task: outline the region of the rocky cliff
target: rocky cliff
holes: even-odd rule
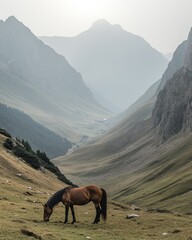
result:
[[[164,141],[168,139],[172,136],[181,131],[187,130],[188,129],[192,129],[192,31],[190,31],[186,45],[186,49],[184,57],[184,66],[179,70],[168,80],[163,89],[159,92],[153,113],[152,117],[153,119],[154,126],[158,128],[158,132],[162,139]]]

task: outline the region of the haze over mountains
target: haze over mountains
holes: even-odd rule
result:
[[[126,31],[119,25],[112,25],[105,20],[99,20],[92,24],[91,28],[75,37],[40,37],[43,41],[55,49],[59,53],[65,56],[68,61],[82,74],[83,78],[88,86],[93,89],[115,105],[121,110],[126,108],[135,101],[156,81],[161,77],[167,65],[168,61],[163,55],[153,48],[142,38]],[[104,101],[101,101],[104,105]]]
[[[184,41],[176,50],[160,82],[150,88],[142,98],[135,103],[135,111],[133,106],[126,118],[127,111],[124,117],[124,119],[106,134],[69,155],[55,159],[55,162],[62,168],[66,168],[66,174],[75,180],[84,182],[91,181],[105,184],[114,199],[145,206],[182,211],[186,211],[190,208],[191,184],[192,179],[191,174],[192,165],[191,156],[192,152],[191,148],[192,138],[192,106],[191,108],[192,97],[192,31],[190,31],[187,41]]]
[[[13,16],[8,18],[5,22],[0,21],[0,82],[1,86],[0,91],[0,101],[23,111],[28,114],[36,120],[61,136],[77,142],[85,135],[92,136],[102,129],[106,125],[101,120],[109,117],[110,113],[99,104],[98,104],[93,95],[86,85],[85,85],[81,76],[66,60],[63,56],[59,55],[52,49],[41,41],[26,27]]]
[[[173,210],[186,211],[191,205],[191,174],[192,165],[191,156],[192,132],[192,30],[190,32],[187,40],[180,44],[174,53],[172,59],[161,76],[160,72],[165,68],[167,62],[162,55],[155,50],[141,38],[126,32],[119,25],[112,25],[103,20],[95,23],[89,30],[73,38],[61,38],[61,48],[65,42],[67,54],[72,56],[70,62],[74,60],[83,71],[87,69],[87,73],[82,72],[82,76],[90,79],[89,86],[93,83],[99,88],[97,90],[92,84],[94,95],[85,84],[81,75],[68,63],[66,59],[33,35],[30,30],[13,17],[9,17],[5,22],[0,21],[0,102],[21,110],[29,115],[34,119],[55,132],[53,133],[36,124],[32,119],[17,110],[8,108],[1,104],[0,127],[3,122],[9,132],[11,127],[15,135],[20,134],[20,138],[25,135],[33,146],[37,148],[42,144],[41,139],[48,141],[40,146],[50,149],[49,155],[65,154],[74,142],[89,138],[89,142],[73,152],[74,148],[64,156],[59,157],[53,160],[71,181],[80,185],[85,183],[102,184],[113,199],[127,203],[132,203],[147,207],[166,208]],[[114,103],[123,108],[131,103],[131,94],[141,96],[132,105],[121,114],[117,116],[118,122],[113,128],[109,129],[107,120],[113,115],[94,98],[98,91],[102,90],[105,98],[120,98],[119,102],[115,100]],[[52,152],[49,143],[57,145]],[[138,86],[137,79],[142,80]],[[135,79],[131,83],[127,79]],[[99,137],[90,139],[94,135]],[[121,91],[121,100],[118,91]],[[108,106],[113,106],[108,101]],[[134,87],[129,85],[135,83]]]

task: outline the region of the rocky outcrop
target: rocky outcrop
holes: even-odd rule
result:
[[[192,31],[190,31],[188,39],[186,43],[185,42],[186,48],[185,54],[183,59],[184,61],[183,67],[179,70],[168,80],[163,89],[159,92],[153,113],[152,115],[154,127],[158,127],[158,133],[161,137],[164,142],[166,140],[177,133],[188,129],[192,130]]]
[[[191,30],[188,36],[187,46],[186,53],[185,57],[184,66],[189,69],[192,70],[192,27]]]
[[[159,93],[152,116],[154,125],[156,127],[158,127],[158,132],[162,139],[164,141],[173,135],[179,132],[183,129],[187,127],[191,121],[189,119],[190,116],[192,120],[192,117],[192,77],[192,73],[188,68],[183,67],[183,68],[173,75],[173,77],[168,81],[163,90]]]
[[[161,84],[160,82],[158,89],[157,87],[156,95],[156,97],[159,93],[164,87],[167,81],[172,77],[174,73],[184,66],[184,61],[186,53],[187,44],[187,40],[185,41],[184,41],[178,46],[173,55],[172,59],[168,65],[168,66],[161,79]]]

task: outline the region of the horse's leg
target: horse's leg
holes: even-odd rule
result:
[[[101,210],[99,204],[94,203],[96,211],[96,216],[94,221],[93,224],[98,224],[96,223],[100,222],[100,216]]]
[[[74,224],[76,221],[74,209],[73,205],[70,205],[71,213],[72,213],[72,217],[73,219],[71,223]]]
[[[64,223],[67,223],[68,222],[68,218],[69,206],[67,205],[65,205],[65,219]]]

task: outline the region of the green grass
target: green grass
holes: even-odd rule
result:
[[[6,138],[0,136],[0,211],[1,215],[0,230],[0,240],[42,239],[47,240],[84,240],[89,239],[100,240],[136,240],[141,239],[145,240],[168,239],[172,240],[189,239],[192,237],[191,227],[192,221],[192,215],[163,213],[155,211],[149,213],[144,207],[139,212],[134,211],[127,205],[117,202],[111,201],[109,196],[108,207],[108,218],[105,224],[102,220],[97,226],[91,223],[95,216],[95,210],[93,204],[89,204],[84,206],[75,207],[76,217],[78,222],[74,225],[68,224],[63,224],[64,216],[64,208],[62,203],[55,207],[49,222],[43,222],[43,210],[42,203],[46,202],[52,193],[66,186],[53,175],[47,171],[43,173],[32,168],[5,150],[2,145],[1,141]],[[135,213],[139,214],[139,218],[130,220],[126,218],[127,214]],[[25,232],[33,234],[33,236],[24,235]],[[163,236],[163,232],[168,235]],[[71,214],[69,219],[71,222]]]

